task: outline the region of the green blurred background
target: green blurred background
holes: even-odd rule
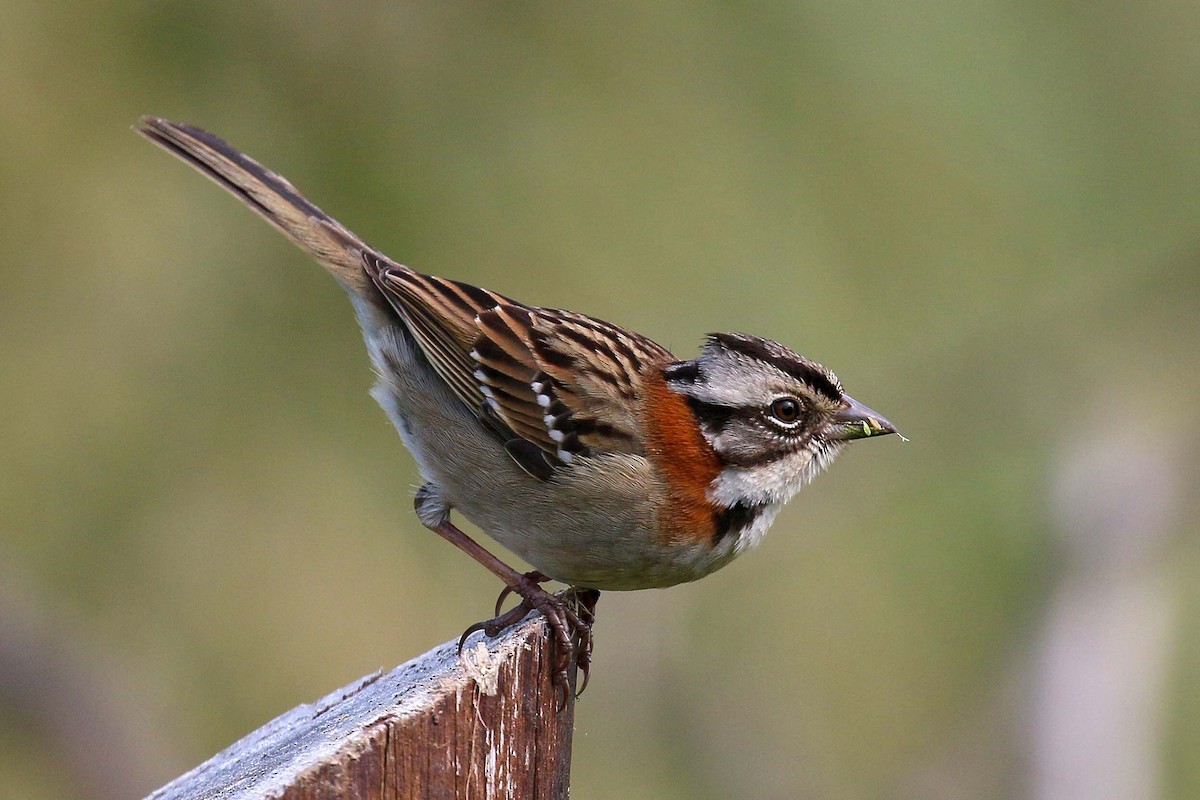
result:
[[[146,112],[211,128],[285,176],[367,240],[410,266],[623,323],[690,357],[708,330],[744,330],[775,338],[834,368],[854,395],[894,420],[911,439],[857,444],[783,513],[762,548],[697,585],[601,598],[592,685],[578,707],[573,792],[577,798],[1200,797],[1200,542],[1196,536],[1200,378],[1200,5],[1049,2],[570,4],[322,2],[8,2],[0,4],[0,472],[0,797],[135,797],[166,781],[287,709],[440,644],[486,613],[500,587],[479,567],[420,526],[410,510],[417,469],[367,391],[373,379],[347,301],[323,271],[233,200],[128,130]]]

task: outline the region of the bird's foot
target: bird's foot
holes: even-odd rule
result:
[[[558,706],[560,710],[564,709],[570,690],[568,671],[573,661],[583,673],[583,684],[579,691],[586,687],[589,673],[592,644],[592,624],[599,591],[573,588],[561,597],[548,592],[539,585],[550,578],[535,570],[518,576],[513,585],[506,586],[497,600],[495,617],[473,624],[463,633],[459,642],[460,653],[467,638],[476,631],[483,631],[486,636],[495,637],[508,627],[520,621],[532,610],[538,610],[547,621],[554,637],[552,682],[561,693]],[[509,594],[517,594],[522,601],[508,611],[500,614],[502,603]]]

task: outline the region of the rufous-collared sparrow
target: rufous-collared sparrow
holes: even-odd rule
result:
[[[710,334],[696,359],[682,360],[638,333],[576,312],[530,306],[466,283],[420,274],[373,249],[298,193],[292,185],[218,138],[195,127],[146,116],[137,131],[213,179],[316,258],[344,287],[353,303],[378,380],[373,392],[418,463],[424,481],[414,501],[420,521],[471,555],[496,576],[523,599],[519,606],[469,629],[493,633],[535,608],[546,616],[556,637],[556,680],[563,686],[573,656],[586,674],[594,605],[600,590],[630,590],[669,586],[703,577],[758,543],[783,505],[852,440],[896,432],[885,418],[849,397],[833,372],[773,341],[740,333]],[[537,570],[523,574],[506,565],[450,522],[454,508]],[[550,578],[575,587],[575,597],[563,599],[540,588]]]

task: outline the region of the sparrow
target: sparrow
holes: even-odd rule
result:
[[[600,590],[633,590],[672,586],[706,576],[758,544],[785,503],[829,464],[849,442],[897,432],[889,420],[847,395],[834,372],[774,341],[742,333],[709,333],[697,357],[684,361],[642,334],[578,312],[533,306],[466,283],[416,272],[374,249],[300,194],[290,183],[219,138],[193,126],[148,116],[134,129],[216,182],[319,261],[348,292],[378,379],[372,392],[419,466],[423,481],[413,503],[420,522],[471,556],[505,584],[493,618],[467,628],[459,645],[476,629],[493,636],[534,609],[545,615],[555,640],[554,683],[565,688],[572,660],[587,679],[594,611]],[[506,564],[452,523],[453,509],[535,568],[524,574]],[[540,584],[552,579],[572,587],[563,597],[548,592]],[[501,603],[510,591],[522,598],[516,607],[501,615]]]

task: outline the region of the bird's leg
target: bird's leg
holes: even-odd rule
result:
[[[589,634],[584,632],[588,627],[567,601],[548,592],[540,586],[539,579],[546,579],[539,573],[522,574],[503,562],[446,519],[428,527],[468,554],[504,582],[507,591],[520,595],[523,601],[508,612],[470,626],[460,638],[459,647],[460,651],[468,636],[479,629],[490,637],[496,636],[505,628],[519,621],[530,611],[537,609],[546,619],[555,637],[553,683],[565,692],[569,692],[568,669],[578,651],[575,644],[576,634],[583,642]]]

